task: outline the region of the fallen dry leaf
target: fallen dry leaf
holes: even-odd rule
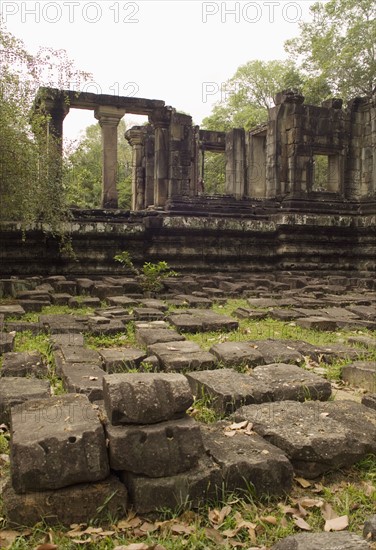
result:
[[[323,517],[326,521],[334,519],[338,517],[338,516],[335,512],[330,504],[326,502],[324,502],[321,511]]]
[[[245,429],[248,425],[248,421],[246,420],[247,421],[242,421],[237,423],[233,423],[229,426],[228,427],[229,430],[238,430]]]
[[[142,531],[148,533],[154,532],[154,531],[158,530],[158,526],[153,523],[145,522],[138,528]]]
[[[348,517],[346,514],[345,516],[337,517],[326,521],[324,528],[325,533],[326,532],[333,531],[340,531],[344,530],[348,527],[349,523]]]
[[[0,532],[0,548],[5,548],[10,547],[17,538],[18,537],[23,535],[19,532],[11,530],[3,530],[1,531]]]
[[[227,544],[227,542],[216,529],[207,527],[204,530],[207,537],[214,542],[219,545],[223,545]]]
[[[171,526],[171,532],[174,534],[184,534],[189,535],[196,530],[192,527],[185,524],[177,523],[176,523]]]
[[[129,545],[125,545],[117,546],[113,549],[116,550],[149,550],[155,547],[153,545],[152,547],[144,543],[132,543]]]
[[[232,509],[230,506],[226,506],[221,509],[222,510],[214,509],[209,511],[208,516],[209,519],[211,523],[218,526],[222,525],[223,522],[226,517],[231,513]]]
[[[311,528],[309,524],[302,518],[297,516],[293,516],[294,520],[294,524],[302,530],[311,531]]]
[[[278,521],[274,516],[268,515],[270,516],[262,516],[260,517],[260,521],[262,521],[272,525],[277,525]]]
[[[295,481],[300,485],[302,486],[300,487],[306,488],[311,487],[311,483],[307,480],[301,477],[294,477]]]
[[[37,547],[36,546],[36,550],[54,550],[58,549],[58,546],[56,544],[50,543],[46,543],[42,544]]]

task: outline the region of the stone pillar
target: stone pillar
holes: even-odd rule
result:
[[[42,144],[48,154],[48,166],[46,167],[49,177],[61,180],[62,176],[63,131],[63,122],[70,109],[64,93],[60,90],[47,88],[40,88],[34,104],[34,110],[32,114],[31,121],[36,137]]]
[[[165,107],[163,108],[155,109],[153,113],[149,118],[154,127],[155,136],[154,149],[155,160],[154,169],[154,206],[164,207],[168,197],[169,171],[169,129],[171,117],[171,110]]]
[[[245,152],[245,129],[233,129],[226,134],[226,193],[233,195],[238,199],[243,198],[245,194],[246,171]]]
[[[144,155],[144,141],[146,130],[139,126],[135,126],[125,132],[125,137],[132,147],[132,202],[131,209],[134,211],[143,210],[145,207],[145,178]]]
[[[125,113],[125,109],[120,108],[113,106],[99,106],[94,110],[95,118],[98,119],[102,132],[102,148],[103,146],[102,159],[103,163],[102,170],[102,208],[118,208],[117,173],[117,128],[120,121]]]

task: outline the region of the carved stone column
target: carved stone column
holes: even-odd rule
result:
[[[245,160],[245,133],[244,129],[233,129],[226,134],[226,193],[233,195],[238,199],[244,197],[245,193],[245,183],[246,179],[245,174],[246,165]]]
[[[120,121],[125,113],[125,109],[112,106],[100,106],[95,109],[95,118],[98,119],[102,132],[102,145],[103,149],[102,156],[103,163],[102,172],[102,208],[118,208],[117,173],[117,128]]]
[[[154,155],[155,153],[154,186],[154,202],[155,206],[163,207],[168,199],[169,169],[169,130],[171,115],[169,108],[161,108],[155,110],[149,118],[154,127],[155,136]]]
[[[43,146],[48,153],[48,163],[47,170],[50,178],[54,178],[61,181],[62,172],[63,134],[63,122],[70,109],[64,93],[60,90],[49,88],[41,88],[38,93],[35,101],[31,121],[37,139],[43,143]]]
[[[135,126],[125,132],[125,137],[132,147],[132,204],[131,208],[135,211],[145,209],[145,179],[144,156],[144,142],[146,131],[143,127]]]

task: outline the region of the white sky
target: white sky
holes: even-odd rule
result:
[[[75,61],[75,67],[93,73],[93,83],[86,91],[111,94],[127,95],[164,100],[167,104],[192,115],[195,124],[200,124],[203,117],[210,114],[213,104],[221,99],[221,84],[231,77],[239,66],[253,59],[267,60],[287,58],[283,46],[285,40],[299,34],[298,21],[309,19],[310,0],[297,1],[283,0],[257,1],[145,0],[128,1],[122,0],[0,0],[0,8],[8,30],[23,40],[28,51],[35,53],[41,45],[66,50],[69,58]],[[92,112],[71,110],[64,123],[64,135],[72,139],[84,128],[95,121]]]

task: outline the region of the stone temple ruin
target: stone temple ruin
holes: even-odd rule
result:
[[[261,271],[290,270],[314,271],[375,272],[376,158],[376,116],[375,97],[368,99],[354,98],[344,110],[340,99],[325,101],[321,107],[305,105],[303,97],[292,92],[279,93],[265,125],[248,132],[243,129],[233,129],[226,133],[202,130],[192,124],[191,117],[165,105],[163,101],[45,89],[41,89],[35,101],[35,111],[41,110],[50,116],[46,135],[54,134],[60,141],[63,134],[63,120],[71,108],[92,109],[103,131],[103,178],[102,211],[72,211],[72,222],[66,226],[76,253],[75,263],[62,255],[55,240],[45,235],[35,226],[29,232],[26,246],[18,224],[1,224],[2,253],[6,261],[2,267],[2,274],[28,273],[115,273],[114,254],[126,247],[135,258],[163,258],[179,270],[218,268],[222,270],[237,268]],[[132,146],[132,210],[126,213],[117,209],[116,169],[117,163],[117,125],[126,112],[149,116],[149,125],[132,127],[125,136]],[[202,158],[208,151],[226,155],[225,195],[205,195],[202,186]],[[324,178],[319,172],[324,165]]]
[[[101,126],[103,138],[103,185],[101,210],[74,210],[64,229],[70,235],[76,258],[63,254],[56,239],[38,224],[23,231],[16,222],[0,223],[2,261],[0,274],[0,318],[0,423],[11,424],[10,477],[2,492],[8,521],[32,526],[43,518],[49,523],[77,524],[109,514],[122,516],[131,509],[143,515],[190,504],[194,507],[226,493],[281,496],[291,490],[294,475],[314,480],[330,471],[351,466],[369,454],[376,454],[376,383],[375,379],[376,321],[376,100],[356,98],[343,110],[341,100],[326,101],[321,107],[305,105],[302,96],[288,91],[278,94],[266,124],[251,131],[236,128],[226,133],[202,130],[192,124],[191,116],[177,112],[162,101],[43,89],[34,105],[51,116],[45,133],[62,139],[64,118],[71,108],[92,109]],[[117,125],[126,112],[148,115],[150,124],[133,127],[125,133],[133,151],[132,208],[128,213],[117,208],[116,170]],[[122,272],[112,257],[125,249],[138,261],[166,260],[181,276],[167,279],[158,299],[145,296],[136,275]],[[298,535],[275,544],[274,549],[309,548],[370,548],[368,542],[349,532]],[[207,151],[226,155],[226,186],[224,195],[206,195],[203,186],[202,160]],[[337,360],[343,361],[342,378],[349,386],[364,388],[362,400],[339,399],[324,371]],[[16,335],[25,331],[48,336],[53,362],[49,365],[42,353],[17,351]],[[87,335],[124,335],[132,322],[136,344],[92,350],[87,344]],[[284,322],[282,333],[244,339],[241,326],[243,319],[257,323],[265,319]],[[193,397],[205,397],[222,420],[209,424],[196,421]],[[305,329],[342,334],[334,344],[311,344],[302,338]],[[223,332],[223,339],[205,349],[188,337],[191,333]],[[247,304],[226,315],[211,306],[226,306],[228,298],[242,298]],[[53,371],[66,393],[54,396],[48,377]],[[48,314],[42,308],[51,305],[70,306],[70,314]],[[92,307],[88,315],[74,314],[75,307]],[[38,321],[29,321],[24,314],[39,312]],[[316,174],[321,165],[326,165],[324,180]],[[241,338],[227,339],[226,334],[241,334]],[[371,331],[358,336],[348,330]]]

